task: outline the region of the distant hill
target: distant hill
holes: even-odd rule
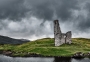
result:
[[[16,39],[5,36],[0,35],[0,44],[20,44],[25,43],[30,41],[31,40],[23,39]]]

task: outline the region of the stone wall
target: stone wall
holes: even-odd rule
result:
[[[55,42],[55,46],[57,46],[61,45],[61,30],[60,29],[58,20],[55,20],[54,23],[54,34]]]
[[[71,44],[71,35],[72,37],[71,31],[69,31],[66,33],[62,33],[60,27],[59,28],[59,24],[58,20],[55,20],[54,23],[54,34],[55,46],[59,46],[66,43]]]
[[[71,31],[68,31],[66,34],[66,43],[71,44],[71,34],[72,36]]]

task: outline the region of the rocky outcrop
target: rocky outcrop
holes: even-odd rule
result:
[[[69,31],[66,33],[62,33],[60,27],[59,28],[59,24],[58,20],[55,20],[54,23],[54,36],[55,42],[55,46],[59,46],[66,43],[71,44],[71,39],[72,35],[71,31]]]
[[[79,52],[75,53],[72,57],[90,57],[90,52],[86,53]]]
[[[5,55],[9,56],[13,53],[10,51],[3,51],[2,54]]]

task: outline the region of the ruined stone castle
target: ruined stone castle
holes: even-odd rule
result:
[[[59,46],[66,43],[71,44],[71,39],[72,35],[71,31],[69,31],[66,33],[62,33],[60,27],[59,28],[59,24],[58,20],[54,20],[54,36],[55,42],[55,46]]]

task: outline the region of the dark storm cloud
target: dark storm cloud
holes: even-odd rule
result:
[[[81,10],[80,8],[80,11],[84,10],[84,12],[82,12],[83,14],[78,15],[77,20],[78,23],[76,25],[76,29],[82,32],[86,32],[90,31],[90,6],[89,8],[90,4],[90,0],[89,2],[86,2],[84,6],[83,6]],[[85,14],[86,14],[86,15],[85,16]]]
[[[26,11],[27,13],[29,9],[27,9],[24,5],[24,0],[0,0],[0,19],[8,19],[16,21],[21,19],[21,18],[25,17]]]
[[[33,0],[3,0],[5,1],[2,0],[0,1],[4,3],[3,5],[1,2],[0,8],[0,19],[10,18],[8,19],[13,20],[19,20],[24,17],[25,17],[27,12],[31,11],[31,13],[30,14],[38,18],[46,20],[52,20],[53,18],[54,12],[56,12],[56,14],[54,14],[58,17],[56,18],[61,18],[62,20],[66,20],[71,17],[72,13],[71,9],[72,10],[77,9],[77,0],[67,0],[69,1],[65,0],[37,0],[39,1]]]
[[[69,1],[65,0],[44,0],[46,1],[42,0],[37,0],[41,3],[38,3],[34,4],[32,10],[32,14],[38,18],[44,19],[47,20],[53,20],[54,13],[56,17],[57,16],[56,18],[61,19],[61,21],[64,21],[70,18],[71,18],[72,14],[73,14],[72,10],[77,10],[78,8],[78,4],[77,0],[67,0]],[[34,2],[35,2],[35,1],[34,0]],[[37,1],[36,0],[36,2],[37,2]]]
[[[90,31],[89,28],[90,28],[90,24],[88,23],[90,23],[89,19],[90,21],[89,15],[90,17],[90,1],[88,0],[0,0],[0,34],[4,35],[8,35],[14,37],[32,37],[32,35],[39,37],[40,36],[45,36],[49,37],[48,36],[53,34],[53,20],[55,19],[59,19],[61,27],[62,27],[63,24],[63,28],[62,31],[71,30],[75,33],[76,29],[78,32],[89,31]]]
[[[79,23],[78,28],[80,31],[84,32],[88,32],[89,29],[90,31],[90,18],[86,20],[83,20],[83,21]]]
[[[50,6],[49,8],[50,4],[47,0],[47,2],[39,4],[33,7],[32,11],[32,15],[36,16],[38,18],[46,20],[52,20],[53,14],[53,10]]]
[[[61,4],[58,4],[56,8],[56,14],[59,19],[60,17],[62,21],[66,21],[65,20],[67,21],[70,17],[71,18],[73,13],[72,10],[78,10],[79,8],[78,9],[78,4],[77,0],[60,0]]]

